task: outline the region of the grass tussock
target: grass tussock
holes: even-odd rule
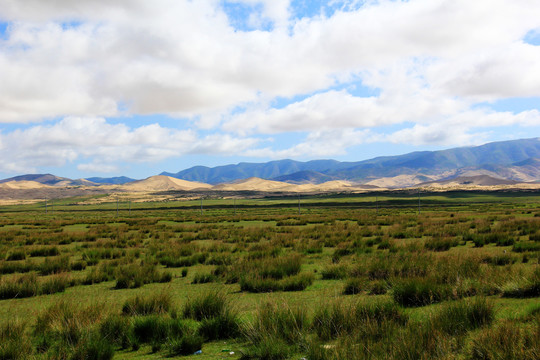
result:
[[[392,288],[392,294],[395,302],[402,306],[409,307],[416,307],[423,306],[439,302],[450,297],[450,291],[448,287],[443,285],[438,284],[428,279],[409,279],[411,280],[404,281],[397,284]]]
[[[248,341],[250,345],[244,352],[242,356],[243,359],[285,359],[289,357],[296,347],[296,350],[305,343],[305,338],[309,325],[309,319],[305,308],[293,307],[286,303],[264,303],[258,307],[257,311],[253,320],[245,323],[242,330],[243,337]]]
[[[172,297],[169,293],[163,292],[162,292],[148,296],[137,296],[133,298],[127,300],[124,304],[122,308],[122,313],[124,314],[133,316],[138,315],[145,315],[166,313],[170,311],[172,307]]]
[[[433,326],[443,332],[450,335],[457,335],[464,334],[465,332],[489,325],[493,322],[495,313],[494,312],[493,305],[484,298],[475,298],[470,300],[468,299],[446,304],[432,317]]]
[[[159,272],[154,264],[132,264],[119,267],[115,272],[116,283],[115,286],[116,289],[124,289],[137,288],[149,283],[159,283],[170,282],[172,279],[172,275],[168,272]]]
[[[506,321],[501,324],[493,328],[488,328],[484,329],[473,337],[471,343],[466,349],[465,358],[471,360],[500,359],[537,360],[540,356],[540,323],[537,322],[531,326],[525,326],[508,321]]]

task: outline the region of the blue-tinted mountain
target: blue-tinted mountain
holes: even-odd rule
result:
[[[120,185],[135,181],[137,180],[125,176],[121,176],[119,177],[113,177],[109,178],[97,177],[86,178],[86,180],[99,184],[103,184]]]
[[[22,175],[0,180],[0,183],[4,183],[12,181],[32,181],[51,186],[87,186],[98,185],[92,182],[85,179],[71,179],[50,174],[25,174],[27,175]]]
[[[164,172],[160,174],[190,181],[197,181],[211,184],[215,184],[253,177],[268,179],[272,179],[280,176],[287,175],[306,170],[324,173],[336,169],[346,168],[348,163],[339,162],[334,160],[317,160],[305,162],[301,162],[287,159],[287,160],[272,161],[265,163],[241,163],[234,165],[228,165],[211,168],[202,166],[197,166],[175,173],[170,173]]]
[[[333,160],[319,160],[304,162],[289,160],[272,161],[265,163],[242,163],[211,168],[202,166],[198,166],[175,173],[161,173],[165,175],[189,181],[196,181],[214,184],[253,177],[285,181],[300,182],[308,179],[311,171],[322,174],[313,177],[315,182],[322,182],[322,175],[331,179],[339,179],[363,182],[382,177],[389,177],[401,175],[427,174],[438,174],[463,168],[474,168],[491,167],[501,169],[524,161],[523,166],[533,167],[536,163],[531,159],[540,158],[540,138],[527,139],[489,143],[481,146],[455,148],[446,150],[414,152],[405,155],[378,157],[373,159],[356,162],[341,162]]]
[[[292,174],[284,175],[273,178],[272,180],[277,181],[286,182],[294,184],[304,184],[308,183],[313,184],[319,184],[330,181],[339,179],[336,177],[332,176],[315,171],[309,170],[304,170],[302,171],[296,172]]]

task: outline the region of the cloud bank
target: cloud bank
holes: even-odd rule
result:
[[[540,126],[540,113],[534,108],[517,111],[495,111],[489,104],[511,98],[540,98],[540,46],[526,41],[527,36],[540,30],[540,4],[535,0],[486,0],[334,1],[332,13],[322,8],[302,17],[302,9],[287,0],[154,0],[94,0],[82,1],[0,0],[0,20],[7,25],[0,43],[0,122],[21,129],[1,131],[2,150],[17,154],[0,162],[0,173],[47,166],[61,166],[83,158],[90,162],[78,166],[82,170],[103,168],[114,172],[119,162],[159,161],[189,154],[231,154],[241,156],[279,157],[328,156],[347,153],[348,149],[362,143],[381,142],[414,144],[461,145],[488,141],[495,128],[506,126],[525,127]],[[274,136],[297,132],[298,141],[287,149],[257,141],[257,137]],[[128,123],[137,116],[158,114],[174,119],[174,125],[151,124],[135,127]],[[123,117],[125,124],[111,125],[106,119]],[[368,95],[357,92],[358,88],[373,90]],[[247,26],[238,28],[238,18]],[[214,135],[202,135],[210,129]],[[233,11],[246,8],[247,13]]]

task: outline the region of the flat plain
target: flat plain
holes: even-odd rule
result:
[[[0,207],[0,359],[157,359],[171,357],[214,359],[509,359],[540,359],[540,194],[536,191],[415,193],[414,191],[380,193],[249,198],[214,198],[201,200],[146,202],[92,202],[90,197],[68,198],[52,202]]]

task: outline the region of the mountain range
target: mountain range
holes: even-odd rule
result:
[[[346,180],[361,183],[367,183],[377,179],[408,175],[418,176],[418,182],[434,180],[433,178],[451,178],[465,173],[486,175],[523,182],[540,181],[540,137],[510,141],[494,142],[479,146],[455,148],[446,150],[414,152],[404,155],[380,157],[358,162],[341,162],[333,160],[317,160],[305,162],[290,160],[281,160],[262,163],[243,163],[214,167],[197,166],[175,173],[165,173],[160,174],[180,179],[215,184],[253,177],[293,183],[313,183],[317,184],[333,180]]]
[[[148,184],[156,188],[171,189],[179,188],[186,189],[210,189],[214,185],[228,183],[243,183],[246,187],[255,188],[258,180],[245,180],[253,178],[298,185],[327,183],[330,189],[341,184],[391,188],[415,186],[421,184],[432,184],[437,181],[442,184],[467,183],[471,179],[469,183],[495,183],[506,184],[527,182],[532,183],[540,183],[540,138],[525,139],[490,143],[480,146],[455,148],[446,150],[414,152],[403,155],[379,157],[373,159],[355,162],[342,162],[334,160],[316,160],[304,162],[286,159],[261,163],[242,163],[213,167],[197,166],[174,173],[164,172],[148,179],[146,183],[123,176],[110,178],[91,177],[86,179],[71,179],[48,174],[28,174],[0,180],[0,184],[8,184],[30,182],[57,187],[73,187],[126,186],[126,189],[142,189]],[[219,185],[215,189],[239,188],[231,185],[225,186]],[[270,188],[287,188],[275,184],[265,183]]]

